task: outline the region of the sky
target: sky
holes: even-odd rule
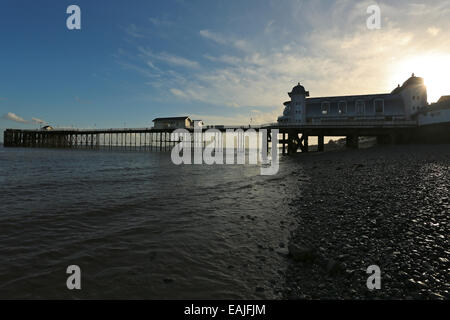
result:
[[[57,127],[95,128],[150,127],[155,117],[188,115],[195,119],[202,119],[208,124],[251,124],[274,122],[283,111],[283,102],[289,99],[287,94],[299,81],[309,90],[312,97],[390,92],[414,73],[425,78],[429,93],[429,102],[435,101],[442,95],[450,95],[450,36],[450,0],[407,1],[291,0],[190,0],[143,0],[123,1],[101,0],[38,0],[1,0],[0,6],[0,140],[5,128],[36,128],[45,123]],[[81,30],[69,30],[66,26],[68,5],[78,5],[81,10]],[[367,28],[367,7],[375,4],[381,8],[381,28],[373,30]]]

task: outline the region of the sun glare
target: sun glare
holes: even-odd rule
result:
[[[425,84],[427,88],[428,96],[428,103],[436,102],[442,95],[450,95],[450,83],[449,79],[450,69],[450,55],[438,54],[430,54],[428,55],[419,56],[408,58],[402,63],[401,62],[393,73],[393,82],[401,84],[414,72],[416,76],[424,78]]]

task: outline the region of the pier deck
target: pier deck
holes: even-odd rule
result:
[[[118,147],[129,148],[164,150],[170,149],[177,141],[171,141],[171,134],[176,128],[157,129],[153,128],[118,128],[114,129],[69,129],[35,130],[7,129],[4,133],[4,147],[64,148],[85,149],[112,148]],[[272,132],[277,129],[279,133],[279,141],[284,153],[293,153],[300,149],[304,152],[308,152],[308,138],[312,136],[318,137],[318,150],[323,152],[324,136],[347,136],[347,147],[358,147],[358,136],[375,136],[383,143],[406,141],[414,135],[414,131],[417,127],[417,121],[344,121],[334,122],[333,121],[300,125],[296,124],[283,124],[273,123],[255,126],[206,126],[196,130],[203,132],[210,129],[215,129],[221,132],[252,129],[256,131],[267,130],[267,144],[271,139]],[[185,128],[190,132],[194,132],[194,128]]]

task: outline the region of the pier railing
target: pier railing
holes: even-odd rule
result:
[[[307,123],[269,123],[257,126],[263,128],[324,128],[375,128],[392,128],[417,127],[417,120],[403,120],[381,121],[357,121],[345,120],[343,121],[319,121]]]

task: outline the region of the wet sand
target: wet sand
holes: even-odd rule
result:
[[[449,273],[450,263],[449,232],[450,210],[449,192],[450,188],[450,145],[420,145],[376,146],[366,149],[304,154],[298,155],[298,160],[309,179],[299,182],[299,194],[293,205],[299,226],[290,239],[288,268],[284,295],[286,299],[448,299],[450,288]],[[377,265],[381,270],[381,290],[371,290],[367,289],[367,268],[371,265]]]

